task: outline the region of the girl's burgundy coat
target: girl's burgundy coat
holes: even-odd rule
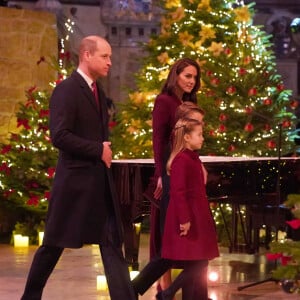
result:
[[[197,152],[186,149],[178,154],[174,159],[171,166],[170,177],[170,200],[167,212],[166,220],[163,237],[162,253],[162,257],[174,260],[192,260],[213,259],[219,255],[215,225],[211,212],[207,198],[206,193],[202,168],[202,164]],[[180,225],[191,221],[190,230],[186,236],[180,236]]]

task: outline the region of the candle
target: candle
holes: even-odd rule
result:
[[[97,290],[106,291],[108,288],[106,279],[105,275],[97,275]]]
[[[39,242],[39,246],[42,245],[44,234],[44,232],[39,232],[38,235]]]
[[[15,234],[14,237],[14,247],[28,247],[29,245],[29,237],[27,236],[23,236],[19,234]]]

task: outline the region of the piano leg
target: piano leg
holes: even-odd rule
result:
[[[233,243],[230,231],[229,230],[229,226],[226,220],[224,212],[222,206],[222,204],[218,203],[218,205],[221,215],[227,235],[229,242],[229,249],[232,249],[233,245]]]
[[[245,217],[243,214],[241,210],[241,205],[239,204],[233,203],[232,206],[232,237],[233,243],[231,243],[231,248],[228,250],[231,252],[245,252],[251,254],[253,253],[253,250],[251,246],[251,240],[249,240],[249,230],[251,230],[252,229],[248,226],[249,222],[247,216],[247,205],[246,208],[246,212]],[[242,236],[243,241],[242,239],[243,244],[239,244],[239,229],[241,230]],[[245,223],[246,221],[247,231],[245,228]]]

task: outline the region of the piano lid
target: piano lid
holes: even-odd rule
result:
[[[202,162],[207,163],[214,162],[212,163],[219,162],[236,162],[255,161],[274,161],[278,160],[278,157],[240,157],[220,156],[199,156]],[[111,161],[114,163],[123,163],[144,164],[154,164],[154,159],[150,158],[152,159],[118,159]],[[300,157],[281,157],[281,160],[300,160]]]

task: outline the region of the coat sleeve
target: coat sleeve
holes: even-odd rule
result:
[[[50,101],[50,129],[51,139],[54,146],[68,154],[89,159],[101,158],[103,146],[99,134],[95,132],[95,127],[92,125],[95,121],[91,118],[85,122],[84,117],[85,119],[83,108],[79,113],[78,103],[76,99],[78,99],[78,90],[68,82],[62,82],[53,91]]]
[[[153,147],[155,166],[156,176],[162,176],[163,172],[164,164],[164,160],[166,144],[168,144],[169,136],[169,131],[168,129],[170,126],[168,103],[164,101],[164,97],[158,96],[155,101],[154,108],[152,113],[153,139]]]
[[[178,219],[180,224],[183,224],[191,221],[191,215],[189,202],[187,198],[187,184],[189,176],[188,175],[188,166],[184,157],[180,157],[176,156],[172,163],[170,177],[170,197],[175,209],[175,213]]]

